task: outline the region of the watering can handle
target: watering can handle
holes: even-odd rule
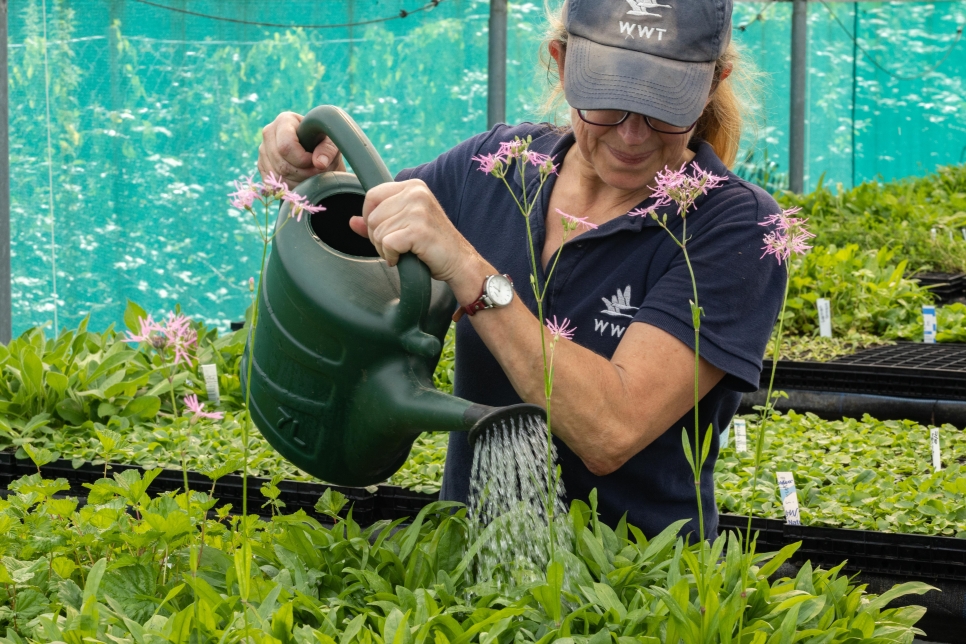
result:
[[[359,126],[344,110],[332,105],[323,105],[313,109],[305,115],[297,131],[299,141],[303,148],[310,152],[327,137],[331,139],[350,164],[363,188],[367,191],[382,183],[393,182],[393,177],[368,138]],[[422,354],[433,354],[437,352],[439,343],[436,338],[421,331],[421,324],[429,310],[432,290],[431,275],[427,266],[412,253],[406,253],[400,257],[398,265],[401,292],[399,305],[394,314],[393,325],[403,336],[403,341],[412,352]]]

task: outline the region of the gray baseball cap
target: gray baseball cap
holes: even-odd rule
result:
[[[565,25],[569,34],[564,70],[566,99],[572,107],[580,109],[614,109],[644,114],[681,127],[690,125],[699,119],[710,92],[716,62],[731,42],[733,0],[567,0],[565,7]]]

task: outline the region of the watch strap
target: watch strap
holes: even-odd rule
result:
[[[452,317],[452,321],[457,322],[466,314],[473,316],[478,312],[490,308],[495,308],[488,301],[486,295],[486,284],[491,276],[487,276],[484,281],[480,296],[474,301],[467,305],[459,307]],[[513,285],[512,278],[507,274],[503,274],[504,277]]]

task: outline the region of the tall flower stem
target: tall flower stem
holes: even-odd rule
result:
[[[248,342],[249,349],[246,370],[246,387],[245,398],[246,420],[243,426],[243,458],[244,462],[243,471],[243,516],[247,516],[247,506],[248,476],[250,452],[249,440],[252,420],[250,403],[252,364],[254,360],[255,341],[260,299],[266,258],[269,245],[271,239],[268,233],[269,207],[266,203],[264,229],[262,233],[263,245],[256,291],[252,306],[252,316],[250,326]]]
[[[678,239],[662,221],[661,226],[670,236],[682,251],[690,276],[692,288],[692,318],[694,330],[694,415],[695,437],[691,462],[697,501],[699,532],[699,543],[704,544],[705,536],[702,496],[701,498],[700,476],[703,468],[702,449],[703,442],[701,438],[699,406],[700,398],[700,343],[701,313],[696,278],[687,247],[687,238],[686,219],[683,219],[682,240]],[[705,548],[702,544],[702,557]]]
[[[187,467],[186,452],[184,444],[189,438],[189,428],[185,429],[181,450],[181,461],[186,504],[186,511],[188,516],[189,524],[191,521],[191,506],[190,491],[187,472]],[[159,355],[162,361],[165,377],[168,381],[169,385],[169,392],[175,424],[179,418],[178,410],[174,388],[174,378],[173,367],[169,367],[163,351],[158,351]]]
[[[750,543],[752,519],[758,489],[757,485],[759,478],[760,468],[765,440],[765,427],[773,406],[772,397],[776,372],[780,354],[780,349],[783,333],[784,321],[791,281],[791,271],[789,270],[784,293],[783,300],[774,347],[772,365],[765,403],[761,413],[756,436],[755,459],[752,482],[752,489],[749,503],[748,522],[746,532],[746,540]]]

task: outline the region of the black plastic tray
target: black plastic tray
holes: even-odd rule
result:
[[[776,371],[775,388],[785,390],[827,391],[937,400],[966,400],[966,343],[931,344],[904,342],[892,345],[868,349],[824,363],[812,362],[779,361]],[[764,360],[760,387],[767,389],[772,366],[772,360]]]
[[[941,304],[950,302],[966,296],[966,273],[960,273],[956,274],[923,272],[911,276],[911,278],[918,281],[921,286],[931,286],[930,290],[935,296],[936,302]]]
[[[792,526],[778,520],[766,519],[753,519],[753,531],[758,531],[758,552],[775,551],[789,544],[801,541],[802,545],[792,559],[793,563],[803,563],[807,560],[827,568],[846,562],[845,570],[854,573],[878,574],[897,578],[921,580],[946,580],[962,582],[966,579],[966,539],[912,534],[903,534],[811,526]],[[719,530],[740,530],[743,534],[747,525],[747,517],[732,515],[719,515]]]
[[[361,525],[368,525],[379,519],[375,515],[376,495],[363,488],[340,487],[317,483],[285,480],[276,484],[280,491],[279,500],[285,504],[282,512],[293,513],[300,509],[320,520],[326,520],[325,516],[315,512],[314,506],[325,491],[331,488],[345,495],[353,508],[353,518]],[[70,486],[69,495],[85,498],[90,490],[83,485],[104,478],[104,465],[85,464],[76,469],[69,460],[58,460],[40,468],[44,478],[64,478]],[[214,496],[219,500],[219,506],[231,504],[233,513],[240,513],[242,508],[243,478],[239,475],[227,475],[218,480],[214,487]],[[0,452],[0,489],[5,490],[12,481],[24,476],[36,473],[37,469],[30,460],[16,459],[11,451]],[[262,485],[269,483],[269,479],[249,476],[247,480],[249,513],[264,516],[271,516],[273,508],[265,504],[268,500],[261,492]],[[182,490],[184,479],[182,470],[163,469],[148,488],[154,494]],[[201,473],[188,471],[188,482],[191,489],[211,493],[212,481]],[[146,468],[122,464],[110,464],[107,475],[133,469],[143,473]]]

